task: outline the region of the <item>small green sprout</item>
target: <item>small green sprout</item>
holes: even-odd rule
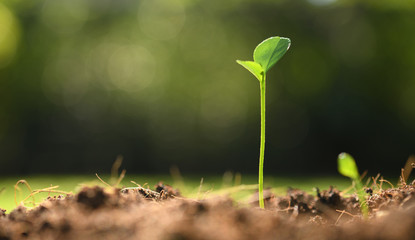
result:
[[[290,39],[282,37],[272,37],[267,39],[262,42],[255,48],[253,56],[254,61],[243,61],[237,60],[236,62],[241,65],[249,71],[259,80],[260,86],[260,94],[261,116],[260,146],[259,167],[259,202],[260,208],[264,208],[263,189],[263,166],[264,162],[265,140],[265,104],[266,82],[266,74],[268,70],[280,60],[289,48],[291,43]]]
[[[343,153],[339,154],[338,159],[338,171],[343,175],[352,179],[352,180],[355,184],[355,188],[357,192],[362,213],[365,219],[368,215],[368,206],[366,201],[365,200],[366,194],[361,181],[357,166],[353,157],[349,154],[343,152]]]

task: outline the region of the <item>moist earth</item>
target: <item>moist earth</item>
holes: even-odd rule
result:
[[[75,195],[50,197],[31,210],[21,205],[8,214],[5,210],[0,209],[0,240],[25,239],[114,239],[196,240],[263,239],[403,239],[415,240],[415,188],[413,184],[374,192],[368,188],[369,197],[367,201],[370,209],[369,217],[365,219],[360,215],[359,202],[356,196],[345,197],[334,188],[317,192],[316,197],[298,189],[289,189],[286,196],[276,197],[269,190],[265,192],[266,209],[258,209],[255,196],[251,202],[253,206],[242,206],[227,197],[220,197],[201,200],[197,200],[181,197],[179,192],[170,186],[160,183],[152,190],[140,187],[119,189],[115,188],[85,187]]]

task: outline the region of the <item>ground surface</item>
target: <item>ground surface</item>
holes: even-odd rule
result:
[[[415,188],[413,184],[404,184],[399,187],[386,190],[374,189],[368,200],[371,211],[369,218],[365,220],[360,216],[358,200],[353,196],[343,198],[340,192],[335,189],[322,190],[312,195],[299,190],[290,189],[285,197],[277,197],[266,191],[266,210],[258,209],[254,194],[251,199],[252,206],[240,206],[229,198],[222,197],[199,200],[180,197],[180,193],[166,185],[158,184],[152,191],[145,188],[127,189],[92,187],[85,187],[74,195],[50,197],[36,207],[30,210],[22,206],[7,214],[0,213],[0,239],[154,239],[220,239],[392,239],[415,239]]]
[[[120,188],[126,186],[136,186],[130,182],[133,181],[143,186],[148,186],[152,187],[160,181],[166,182],[180,189],[183,196],[190,198],[197,198],[210,197],[217,194],[229,194],[229,188],[241,185],[256,185],[258,180],[256,175],[245,175],[237,177],[238,174],[233,174],[228,172],[223,175],[197,175],[193,176],[189,175],[182,176],[160,175],[133,175],[127,174],[119,185]],[[97,185],[104,186],[94,174],[88,175],[59,175],[11,176],[8,177],[0,176],[0,208],[6,209],[9,212],[17,207],[14,197],[15,193],[14,186],[18,180],[23,179],[27,180],[33,190],[53,186],[59,186],[59,190],[76,193],[84,186],[92,186]],[[321,189],[328,189],[330,185],[342,190],[348,188],[351,184],[350,180],[341,176],[334,177],[326,176],[285,176],[274,177],[267,175],[264,180],[265,187],[274,186],[272,191],[278,195],[284,195],[289,187],[301,189],[309,193],[313,193],[313,189],[317,187]],[[235,189],[230,196],[238,202],[248,200],[253,190],[248,190]],[[25,186],[19,185],[21,190],[17,194],[17,199],[18,203],[30,193]],[[36,194],[36,202],[39,203],[49,195],[48,193]],[[109,183],[114,183],[114,179],[109,175],[100,175],[100,177]],[[203,176],[202,188],[200,183]]]

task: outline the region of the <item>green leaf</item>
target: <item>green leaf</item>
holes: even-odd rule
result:
[[[260,64],[264,70],[265,73],[282,58],[282,56],[286,53],[290,46],[291,42],[289,38],[279,37],[272,37],[267,39],[262,42],[255,48],[254,53],[254,61]]]
[[[252,61],[244,61],[236,60],[237,63],[241,65],[248,70],[260,81],[263,79],[264,71],[260,64],[257,63]]]
[[[353,179],[359,181],[360,176],[355,161],[352,156],[346,153],[340,153],[338,157],[338,171],[343,175]]]

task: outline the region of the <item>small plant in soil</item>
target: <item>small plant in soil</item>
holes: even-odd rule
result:
[[[355,189],[357,193],[359,200],[361,211],[364,218],[368,218],[368,208],[366,200],[366,194],[363,188],[363,185],[361,181],[357,166],[354,159],[350,154],[344,152],[338,155],[338,171],[343,175],[350,178],[354,183]]]
[[[237,63],[241,65],[249,71],[258,79],[260,88],[261,121],[260,140],[259,172],[259,178],[258,182],[259,188],[259,204],[261,208],[264,208],[263,190],[263,166],[264,162],[265,140],[265,105],[266,83],[266,75],[267,71],[279,61],[287,51],[289,49],[291,42],[289,38],[279,37],[270,37],[259,44],[255,49],[253,55],[254,61],[243,61],[237,60]]]

